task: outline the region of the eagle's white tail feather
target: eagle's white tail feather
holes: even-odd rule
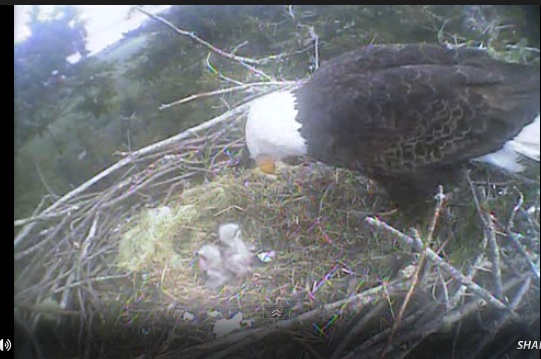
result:
[[[536,161],[540,161],[540,116],[537,116],[535,120],[530,124],[522,129],[522,131],[514,138],[506,143],[502,149],[496,152],[485,155],[476,159],[478,161],[487,162],[507,170],[514,173],[521,172],[526,168],[520,163],[521,155]]]
[[[540,161],[540,115],[534,121],[534,122],[525,127],[513,140],[509,142],[510,147],[515,151],[533,160]]]

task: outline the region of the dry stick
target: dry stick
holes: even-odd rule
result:
[[[468,315],[480,309],[485,303],[481,298],[470,302],[460,308],[447,313],[431,321],[424,326],[394,339],[389,345],[382,345],[377,347],[372,350],[363,353],[363,358],[375,358],[377,353],[389,354],[400,344],[421,338],[425,338],[436,332],[442,327],[452,326],[455,323],[459,321]]]
[[[73,269],[64,272],[65,266],[60,267],[59,261],[56,261],[54,266],[47,268],[44,275],[43,274],[44,279],[41,279],[40,283],[37,284],[32,287],[26,288],[16,293],[15,298],[16,302],[25,302],[25,295],[27,294],[30,296],[35,291],[39,292],[46,289],[48,291],[60,280],[70,275]],[[56,269],[59,269],[54,279],[46,280],[51,275],[55,272]],[[40,298],[34,300],[36,295],[32,296],[32,301],[39,302]]]
[[[530,256],[527,252],[523,245],[519,242],[514,233],[505,230],[507,238],[513,245],[517,250],[520,255],[523,256],[537,284],[539,284],[540,280],[540,274],[539,267],[535,264]]]
[[[264,86],[284,86],[295,85],[300,82],[294,81],[269,81],[267,82],[260,82],[244,84],[223,89],[202,93],[191,95],[179,100],[166,104],[160,105],[159,110],[163,110],[168,108],[174,106],[182,104],[201,98],[213,96],[228,93],[242,90],[255,87]]]
[[[485,230],[487,234],[488,242],[489,257],[492,264],[492,270],[491,270],[493,278],[495,295],[498,299],[503,300],[504,298],[503,296],[502,281],[500,265],[501,262],[500,257],[500,250],[496,238],[494,226],[494,221],[492,215],[485,213],[486,223]]]
[[[43,291],[39,291],[35,297],[31,299],[37,303],[43,303],[44,298],[50,298],[50,290],[55,288],[62,278],[67,277],[69,281],[69,279],[73,272],[72,269],[67,269],[67,265],[63,265],[63,266],[59,268],[56,281],[52,281],[51,284],[52,284],[50,288],[45,288],[42,286]],[[38,313],[33,317],[32,326],[34,329],[37,325],[42,315]],[[60,303],[59,303],[60,308],[67,308]],[[58,325],[61,319],[57,317],[57,323]],[[67,273],[63,270],[65,269],[68,271]],[[55,271],[51,271],[48,273],[52,273]],[[44,278],[48,278],[47,274]]]
[[[330,359],[338,359],[341,357],[345,350],[352,340],[354,340],[365,327],[367,323],[380,313],[387,305],[387,303],[383,301],[379,301],[379,303],[370,310],[367,314],[363,316],[349,332],[339,344],[333,353]]]
[[[67,209],[46,215],[38,215],[22,219],[16,220],[14,222],[14,227],[18,227],[26,225],[33,222],[37,222],[39,221],[43,222],[49,220],[58,218],[63,216],[67,216],[70,212],[77,208],[67,208]]]
[[[418,264],[413,276],[411,285],[401,306],[398,314],[392,325],[390,334],[387,340],[387,344],[383,348],[389,345],[395,335],[397,330],[401,323],[402,318],[412,296],[414,291],[418,284],[421,276],[421,271],[423,270],[426,259],[426,252],[422,251]],[[380,359],[383,359],[385,355],[383,349],[380,355]],[[414,235],[418,236],[417,230]]]
[[[213,52],[209,52],[206,59],[206,63],[211,72],[218,75],[219,77],[225,81],[233,83],[237,85],[243,85],[246,84],[242,82],[231,78],[222,74],[222,73],[215,69],[213,65],[210,62],[210,58]]]
[[[438,185],[438,192],[435,197],[436,201],[436,204],[434,209],[434,213],[431,219],[431,223],[430,223],[426,241],[426,246],[430,245],[432,241],[436,226],[441,215],[442,210],[445,203],[445,195],[443,190],[443,186]]]
[[[514,207],[507,224],[504,228],[500,223],[496,222],[499,226],[505,233],[507,238],[515,248],[520,255],[524,258],[537,284],[541,283],[540,282],[540,276],[539,267],[535,264],[525,248],[519,241],[516,235],[512,230],[515,215],[518,210],[520,210],[523,202],[523,196],[521,192],[519,192],[520,197],[518,203]]]
[[[79,255],[75,262],[73,274],[69,276],[64,286],[65,289],[62,291],[61,300],[61,307],[66,308],[71,297],[71,284],[81,281],[82,277],[81,273],[83,260],[87,254],[90,246],[95,237],[99,214],[92,210],[92,217],[94,217],[92,224],[88,230],[88,234],[82,243],[82,246],[79,251]],[[86,311],[81,297],[82,295],[79,287],[77,287],[77,291],[80,303],[81,317],[81,321],[86,318]],[[83,223],[81,227],[84,225]]]
[[[151,145],[134,152],[125,158],[112,165],[62,197],[41,213],[41,215],[46,215],[54,212],[57,208],[78,195],[87,189],[112,173],[135,161],[141,156],[145,155],[162,148],[170,146],[192,136],[198,132],[206,130],[226,121],[237,115],[242,114],[249,106],[248,102],[208,121],[184,131],[177,135],[157,143]],[[22,241],[34,226],[35,222],[25,225],[14,240],[14,246],[16,250]]]
[[[80,286],[84,284],[95,282],[101,282],[110,280],[117,279],[125,278],[130,276],[130,274],[123,274],[119,275],[113,275],[96,277],[84,279],[77,282],[72,282],[74,283],[64,285],[50,292],[53,293],[63,292],[64,290]]]
[[[440,271],[439,270],[435,281],[432,287],[432,296],[436,301],[446,303],[444,304],[448,305],[450,299],[448,285],[445,279]],[[440,294],[439,296],[436,291],[438,282],[439,280],[442,292],[441,296]],[[442,295],[444,297],[441,299]]]
[[[472,281],[476,274],[477,274],[477,270],[480,266],[484,259],[484,252],[486,248],[487,244],[487,239],[485,235],[481,243],[480,250],[470,266],[466,271],[466,277]],[[465,291],[466,291],[467,287],[463,285],[461,285],[451,298],[447,306],[448,309],[457,307],[458,303],[462,298]]]
[[[194,138],[190,139],[185,139],[182,143],[182,149],[190,150],[194,150],[199,149],[199,145],[207,139],[198,136],[194,136]],[[146,159],[161,158],[171,153],[171,148],[165,148],[162,150],[157,150],[153,152],[145,155],[148,157],[141,157],[138,159]],[[132,152],[115,151],[114,155],[123,156],[121,157],[129,156]],[[182,154],[175,154],[174,156],[182,156]]]
[[[484,306],[486,302],[480,299],[478,300],[473,300],[466,304],[454,310],[441,315],[420,327],[414,327],[414,329],[395,339],[392,344],[398,344],[419,338],[425,338],[429,335],[439,330],[439,328],[448,327],[455,323],[467,315],[476,311]],[[372,337],[341,359],[350,359],[357,358],[362,354],[363,358],[367,356],[367,351],[390,331],[390,327]],[[433,303],[427,308],[423,308],[403,320],[403,325],[410,325],[422,315],[430,312],[439,305]],[[525,280],[526,276],[513,278],[506,283],[504,287],[506,291]],[[371,352],[374,356],[381,351],[380,345],[376,349],[372,349]],[[394,348],[387,346],[386,353]]]
[[[527,209],[521,208],[520,212],[521,211],[523,215],[527,218],[531,228],[535,231],[539,232],[539,231],[541,227],[540,223],[537,219],[533,217],[532,213],[529,213]],[[538,198],[535,205],[534,210],[538,211],[540,205],[539,200],[539,198]]]
[[[447,272],[455,279],[470,289],[473,293],[482,298],[499,309],[507,309],[506,305],[496,298],[489,292],[465,276],[458,270],[436,254],[434,251],[429,248],[424,248],[424,250],[428,259]],[[404,234],[386,223],[376,218],[371,217],[367,217],[366,220],[368,224],[388,232],[393,235],[398,239],[407,244],[419,252],[423,252],[423,244],[417,240]]]
[[[389,344],[396,333],[409,302],[421,278],[424,277],[424,273],[426,257],[426,253],[424,250],[421,255],[412,279],[412,284],[410,287],[402,304],[398,314],[392,326],[391,333],[386,344],[389,345]],[[425,248],[430,248],[437,223],[440,217],[444,202],[445,197],[442,186],[438,184],[438,192],[436,196],[436,203],[426,239]],[[414,235],[417,241],[422,243],[418,231],[414,230]],[[382,359],[385,355],[382,350],[380,357]],[[426,269],[428,270],[428,265]]]
[[[507,223],[506,230],[511,231],[514,225],[514,220],[517,212],[521,209],[524,202],[524,196],[520,190],[518,190],[514,185],[513,188],[518,193],[519,197],[518,201],[511,212]]]
[[[163,359],[183,357],[193,357],[199,354],[211,352],[216,352],[216,350],[241,342],[246,346],[256,342],[269,335],[286,330],[291,330],[299,326],[316,318],[327,315],[331,312],[351,303],[358,302],[360,306],[365,305],[379,298],[387,290],[402,290],[410,283],[399,281],[393,281],[393,282],[375,287],[353,296],[317,308],[309,311],[289,320],[281,321],[275,324],[257,328],[249,329],[224,336],[207,343],[197,345],[181,351],[177,352],[168,353],[157,356],[157,359]],[[230,353],[217,352],[213,358],[221,358]]]
[[[402,343],[408,342],[420,338],[425,338],[434,333],[438,332],[442,328],[449,328],[456,323],[467,316],[477,311],[485,305],[486,301],[482,299],[474,299],[472,301],[452,311],[447,312],[424,325],[420,327],[416,326],[416,328],[409,332],[394,339],[392,343],[384,348],[385,354],[390,352]],[[504,287],[504,290],[509,290],[526,279],[526,276],[516,277],[509,280]],[[512,311],[508,311],[509,315],[514,318],[518,317],[516,313]],[[371,352],[378,353],[382,349],[378,347]],[[366,357],[371,357],[367,352]]]
[[[51,195],[46,195],[41,198],[40,202],[36,208],[34,210],[31,217],[30,217],[26,220],[16,220],[14,225],[15,227],[19,226],[24,225],[30,222],[40,220],[39,216],[37,215],[41,210],[45,204],[45,202],[50,196]],[[50,217],[55,218],[59,216],[60,215],[55,215],[57,216],[52,216]]]
[[[44,283],[43,281],[48,279],[49,277],[54,271],[58,266],[59,261],[57,261],[48,266],[48,272],[43,276],[41,281],[38,285],[34,286],[34,290],[37,287],[40,291],[47,290],[43,295],[47,295],[49,293],[54,292],[59,281],[65,277],[67,277],[66,279],[65,286],[69,288],[71,283],[76,280],[76,272],[77,267],[73,267],[65,273],[63,270],[58,271],[61,273],[55,275],[55,280],[50,280]],[[67,302],[69,298],[69,293],[65,291],[62,293],[62,297],[59,305],[63,308],[67,307]],[[80,228],[86,227],[84,222],[71,232],[73,233],[78,232]],[[53,257],[57,256],[55,247],[51,251]],[[59,230],[67,219],[66,219],[56,228]],[[59,243],[59,244],[71,236],[71,233],[68,237],[64,237]],[[42,295],[41,293],[38,297],[38,301],[41,299],[39,299]],[[40,316],[36,316],[35,320],[38,320]],[[88,212],[94,212],[94,209],[92,209]],[[23,293],[19,293],[19,295],[24,294],[24,290]]]
[[[43,185],[51,197],[55,198],[59,198],[59,196],[51,189],[46,180],[45,177],[42,172],[40,167],[34,159],[34,165],[36,169],[36,171]]]
[[[295,19],[296,18],[294,13],[293,10],[293,5],[286,5],[288,14],[289,14],[291,18]]]
[[[472,359],[477,358],[482,351],[494,338],[497,333],[498,333],[511,317],[511,315],[518,306],[527,292],[530,287],[531,281],[531,277],[528,277],[519,289],[514,297],[509,304],[510,311],[503,313],[491,327],[488,332],[481,341],[478,345],[475,351],[471,353],[468,359]]]
[[[484,260],[484,252],[486,248],[487,244],[487,238],[488,237],[484,236],[480,246],[480,249],[477,255],[474,259],[472,263],[466,271],[466,275],[471,281],[475,277],[478,268]],[[449,301],[447,305],[447,309],[455,308],[458,304],[458,302],[462,299],[463,295],[467,288],[467,287],[461,284],[458,289],[453,295]]]
[[[52,240],[56,238],[58,233],[64,224],[66,224],[68,218],[67,216],[61,219],[60,225],[57,225],[55,229],[48,235],[45,238],[34,245],[23,251],[15,254],[14,257],[15,261],[21,260],[23,258],[31,254],[44,247],[48,243]]]
[[[112,207],[128,198],[136,193],[140,190],[145,188],[151,184],[156,180],[162,176],[166,175],[171,172],[176,172],[178,169],[170,167],[166,170],[161,171],[156,173],[142,181],[138,185],[134,186],[124,193],[114,198],[109,201],[102,203],[101,208],[105,208]],[[115,190],[119,190],[124,187],[130,187],[132,184],[132,179],[128,179],[120,183]]]
[[[482,209],[476,190],[470,178],[469,172],[466,172],[466,177],[470,187],[473,196],[476,209],[483,225],[483,229],[488,241],[489,256],[492,266],[492,272],[495,295],[498,299],[503,299],[503,294],[501,273],[500,264],[500,253],[495,234],[494,225],[494,221],[491,215]]]

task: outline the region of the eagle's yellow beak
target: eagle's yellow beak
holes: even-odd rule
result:
[[[274,160],[270,157],[265,155],[261,155],[256,157],[255,161],[257,165],[261,171],[267,174],[275,174],[276,168],[276,164]]]

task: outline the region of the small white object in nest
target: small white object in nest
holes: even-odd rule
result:
[[[219,312],[221,311],[216,309],[214,310],[209,310],[207,313],[208,316],[212,318],[217,318],[222,316],[221,312]]]
[[[208,278],[204,286],[211,288],[216,288],[225,284],[235,277],[240,278],[250,271],[254,255],[252,252],[253,246],[247,244],[242,241],[240,225],[229,223],[220,226],[218,231],[219,241],[223,244],[222,248],[212,244],[204,244],[198,252],[199,258],[199,265],[202,270],[206,272]]]
[[[167,206],[160,206],[162,207],[153,208],[150,212],[153,217],[158,220],[165,220],[170,218],[173,214],[173,212],[171,208]]]
[[[404,279],[407,279],[412,278],[417,268],[417,265],[413,264],[411,264],[406,266],[399,271],[400,276]]]
[[[182,319],[186,321],[193,321],[195,319],[195,315],[193,313],[186,311],[185,311],[182,316]]]
[[[273,250],[269,251],[261,252],[257,254],[257,258],[262,262],[264,263],[268,263],[272,261],[276,256],[276,252]]]
[[[221,319],[217,320],[213,327],[213,332],[217,338],[228,334],[236,330],[241,329],[241,322],[243,322],[243,316],[242,312],[237,312],[232,318],[228,319]]]

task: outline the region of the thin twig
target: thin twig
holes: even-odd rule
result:
[[[496,321],[490,328],[488,332],[481,341],[477,346],[476,344],[476,348],[466,359],[471,359],[478,358],[483,349],[493,341],[496,335],[511,318],[511,314],[515,311],[530,287],[531,281],[531,277],[528,277],[524,282],[508,305],[510,310],[501,314]]]
[[[42,248],[48,243],[53,240],[57,238],[58,234],[62,228],[67,222],[69,217],[65,216],[55,228],[43,239],[27,249],[20,252],[15,253],[14,256],[15,261],[18,261],[37,251]]]
[[[415,290],[418,286],[420,277],[425,264],[426,258],[426,251],[423,251],[419,259],[416,269],[412,278],[412,282],[408,291],[401,306],[397,316],[393,323],[391,328],[391,332],[387,340],[387,344],[384,348],[389,345],[396,333],[401,323],[402,318]],[[380,355],[380,359],[383,359],[385,355],[383,349]],[[415,233],[418,236],[417,230]]]
[[[198,43],[206,47],[221,56],[234,61],[247,64],[256,65],[266,64],[269,60],[274,59],[280,58],[282,55],[272,55],[267,57],[263,59],[254,59],[246,57],[236,55],[225,51],[218,48],[206,41],[200,38],[193,32],[187,31],[179,28],[167,20],[160,16],[148,12],[139,6],[134,6],[137,10],[152,18],[161,22],[182,36],[186,36]]]
[[[247,40],[244,41],[238,45],[235,46],[231,51],[232,54],[234,54],[241,48],[247,45],[248,43],[249,45],[249,41]]]
[[[258,60],[237,55],[218,48],[197,36],[194,32],[187,31],[179,28],[159,15],[152,14],[146,11],[139,6],[135,6],[135,9],[143,13],[148,16],[157,20],[169,27],[182,36],[186,36],[209,49],[213,52],[223,57],[237,62],[248,69],[252,72],[264,78],[269,81],[274,81],[274,78],[266,74],[252,65],[266,64],[270,59],[278,58],[286,54],[273,55],[263,59]]]
[[[492,266],[491,274],[493,278],[494,290],[496,298],[503,299],[503,294],[501,273],[500,264],[500,251],[497,242],[494,227],[494,221],[492,215],[483,209],[481,205],[475,188],[470,178],[469,173],[467,173],[466,178],[469,184],[476,207],[479,216],[483,225],[483,230],[487,239],[489,256]]]
[[[505,230],[507,238],[518,252],[525,260],[529,268],[531,273],[537,284],[539,284],[541,279],[539,267],[533,260],[524,247],[519,241],[515,233]]]
[[[443,186],[438,185],[438,191],[435,197],[436,203],[429,227],[427,236],[426,241],[426,246],[430,246],[432,241],[437,224],[442,213],[443,208],[445,203],[445,199],[446,197],[443,190]]]
[[[215,68],[210,62],[210,58],[213,52],[209,52],[207,56],[206,61],[207,66],[212,73],[217,75],[222,79],[228,82],[231,82],[237,85],[244,85],[244,83],[240,81],[236,80],[224,75]]]
[[[496,238],[494,226],[494,222],[493,218],[491,214],[486,213],[486,226],[485,230],[487,234],[488,242],[489,257],[492,265],[491,273],[493,278],[494,290],[495,295],[498,299],[503,300],[502,278],[501,274],[500,263],[500,250]]]
[[[36,169],[36,171],[43,185],[49,194],[52,198],[59,198],[59,195],[56,194],[49,185],[43,173],[42,172],[40,167],[36,161],[33,161]]]
[[[509,217],[506,228],[507,231],[512,231],[514,224],[514,220],[517,212],[521,209],[524,202],[524,196],[521,191],[519,191],[516,187],[512,187],[515,189],[519,196],[519,198],[517,202],[513,208]]]
[[[537,53],[539,54],[541,51],[540,49],[532,47],[521,46],[508,44],[506,45],[506,49],[512,49],[525,50]]]
[[[315,31],[313,26],[309,26],[308,29],[311,38],[314,44],[314,71],[318,70],[319,66],[319,37]]]
[[[440,257],[429,248],[425,248],[427,258],[441,268],[450,274],[452,277],[468,287],[472,292],[492,305],[500,309],[506,309],[506,305],[496,298],[489,292],[470,279],[465,276],[457,269]],[[423,251],[423,244],[413,238],[406,235],[392,227],[386,223],[376,218],[370,217],[366,218],[367,223],[394,235],[398,239],[413,247],[416,251],[420,252]]]
[[[160,105],[159,110],[163,110],[168,108],[174,106],[182,104],[201,98],[239,91],[256,87],[267,86],[286,86],[295,85],[299,83],[295,81],[269,81],[267,82],[259,82],[243,84],[236,86],[204,93],[195,94],[173,102],[172,103],[164,104]]]
[[[287,9],[287,11],[290,17],[294,19],[296,18],[294,13],[293,10],[293,5],[286,5]]]
[[[397,337],[388,345],[380,345],[369,351],[363,351],[363,357],[370,358],[374,357],[375,353],[380,353],[382,349],[386,355],[391,352],[402,343],[410,342],[421,338],[425,338],[432,334],[437,332],[443,328],[451,328],[453,325],[469,315],[477,312],[486,305],[486,301],[482,299],[475,298],[464,305],[437,317],[422,325],[416,325],[412,330]],[[504,291],[508,290],[525,280],[525,276],[510,279],[504,286]],[[511,318],[516,318],[517,314],[510,310],[508,312]],[[347,356],[347,358],[352,358],[354,357]]]
[[[41,221],[41,222],[50,220],[62,217],[69,216],[70,212],[80,209],[76,206],[71,206],[67,208],[57,212],[44,215],[42,214],[22,219],[16,220],[14,222],[14,227],[18,227],[26,225],[35,222]]]
[[[487,240],[486,236],[484,236],[479,249],[478,253],[465,273],[466,277],[472,281],[477,273],[477,270],[481,265],[484,259],[484,254],[487,244]],[[447,309],[455,308],[458,304],[461,299],[462,299],[467,287],[461,284],[460,286],[450,299],[447,305]]]

